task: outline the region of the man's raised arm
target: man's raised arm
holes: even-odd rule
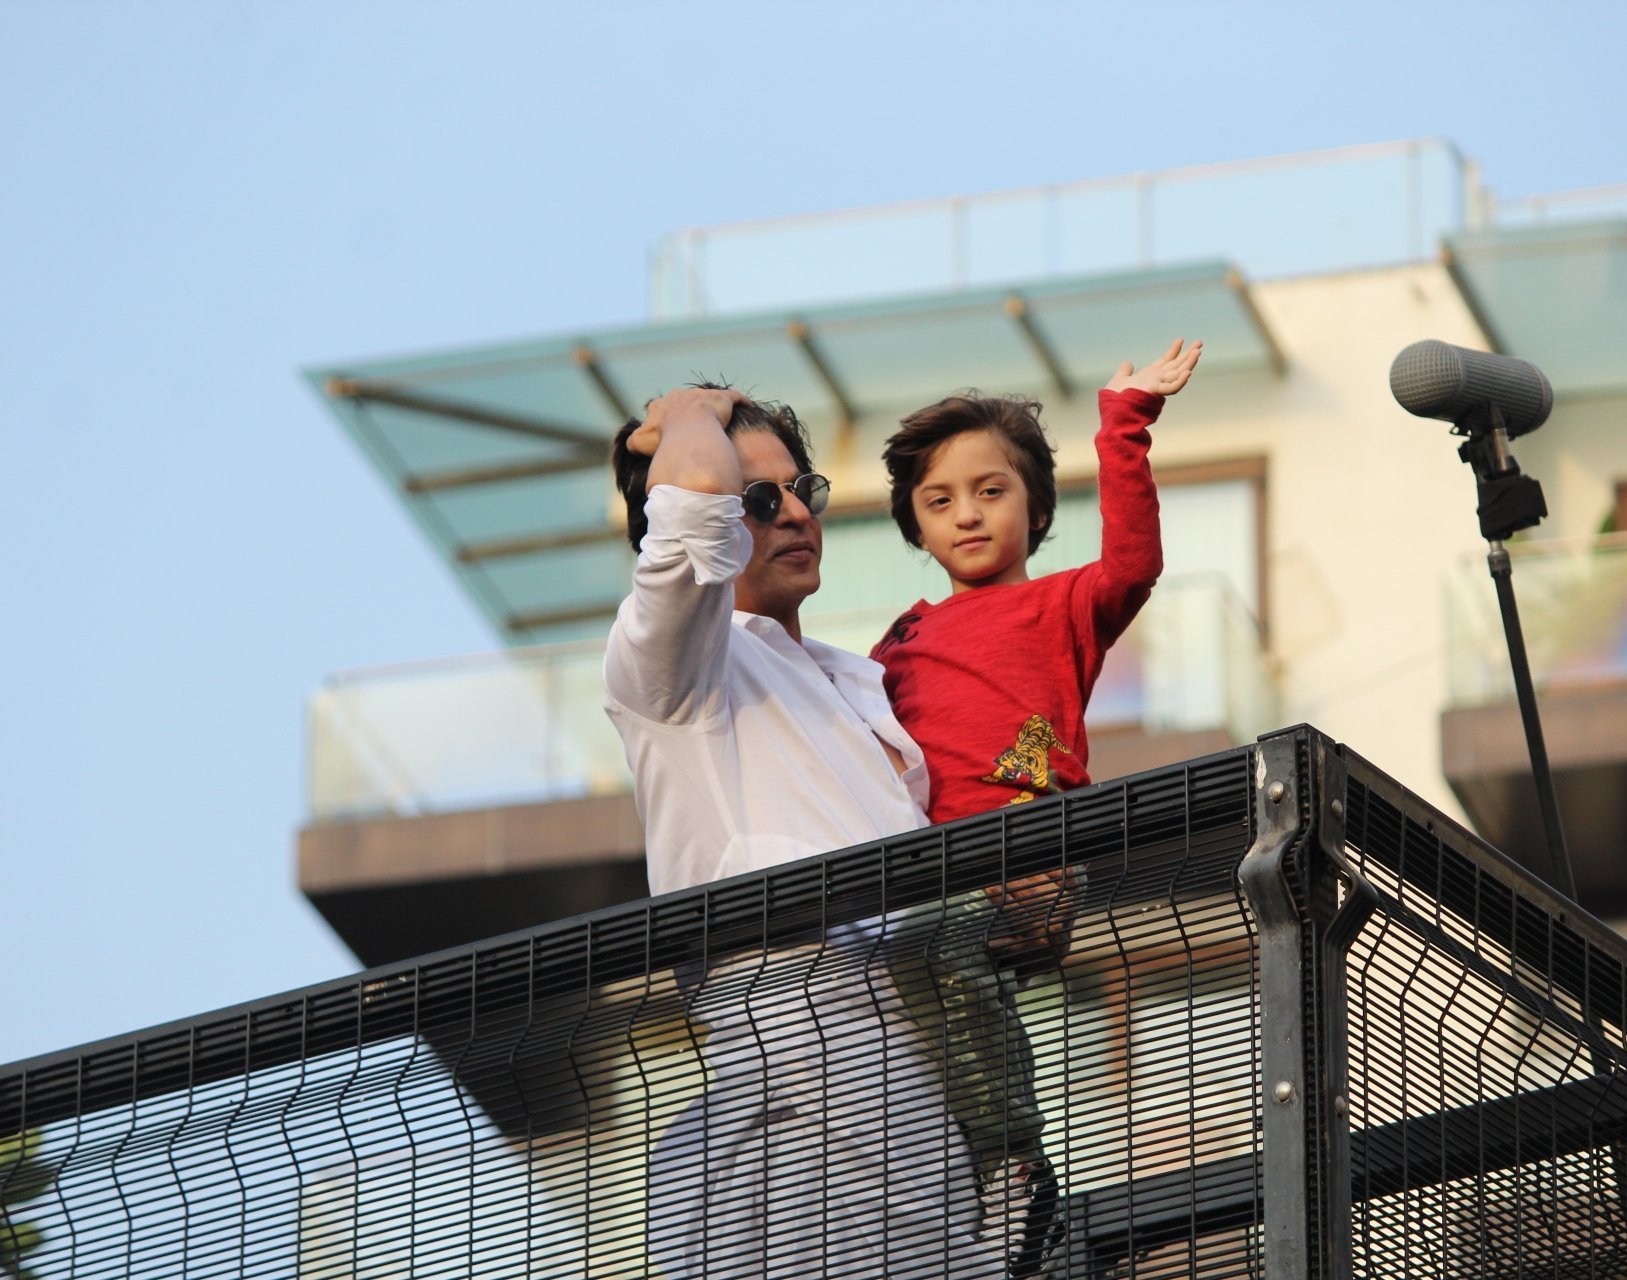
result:
[[[648,528],[643,537],[631,594],[621,607],[607,647],[604,672],[607,694],[622,708],[648,720],[669,723],[693,722],[719,712],[733,601],[733,582],[751,555],[749,537],[741,523],[742,476],[737,452],[725,429],[736,405],[749,398],[734,390],[687,388],[667,393],[649,404],[644,422],[626,438],[626,452],[650,458],[646,482]]]

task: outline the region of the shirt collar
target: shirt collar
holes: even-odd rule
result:
[[[793,644],[789,635],[778,621],[769,617],[736,609],[732,616],[735,624],[765,640],[773,641],[782,639]]]
[[[819,667],[829,675],[871,679],[880,668],[868,658],[805,636],[799,645],[776,619],[736,609],[733,613],[733,622],[772,645],[799,647]]]

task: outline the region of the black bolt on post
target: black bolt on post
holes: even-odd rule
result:
[[[1479,529],[1488,542],[1488,566],[1495,586],[1548,847],[1550,883],[1569,899],[1575,899],[1575,888],[1539,716],[1527,652],[1513,591],[1511,560],[1504,542],[1516,532],[1536,526],[1548,514],[1539,481],[1522,474],[1509,449],[1509,437],[1498,405],[1489,403],[1475,407],[1457,421],[1453,430],[1467,436],[1459,448],[1459,457],[1471,466],[1477,479]]]

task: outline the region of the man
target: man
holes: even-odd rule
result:
[[[924,826],[927,776],[918,750],[891,713],[874,663],[801,636],[799,606],[819,587],[822,539],[819,518],[829,486],[813,474],[805,434],[789,408],[755,404],[738,391],[687,387],[651,402],[644,422],[623,428],[614,450],[618,484],[628,502],[630,536],[640,552],[632,593],[621,607],[605,655],[606,707],[624,740],[645,828],[652,892],[663,893]]]
[[[802,637],[799,610],[820,583],[821,528],[828,484],[813,472],[806,437],[792,412],[731,390],[703,387],[669,392],[617,436],[613,461],[639,560],[605,652],[606,708],[623,738],[645,827],[651,889],[659,894],[924,826],[927,781],[920,753],[890,712],[875,663]],[[649,1233],[651,1260],[669,1280],[842,1275],[997,1280],[1007,1275],[1003,1249],[977,1240],[980,1208],[970,1152],[943,1104],[941,1079],[891,983],[880,921],[835,930],[821,947],[725,960],[691,993],[691,1015],[711,1028],[704,1047],[712,1084],[663,1134],[651,1159]]]

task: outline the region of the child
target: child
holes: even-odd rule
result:
[[[908,544],[928,551],[949,576],[952,594],[936,605],[920,601],[897,620],[874,648],[896,716],[924,752],[931,786],[930,819],[938,823],[1089,783],[1084,712],[1107,651],[1146,601],[1162,567],[1157,497],[1147,457],[1150,432],[1166,398],[1185,387],[1203,346],[1177,339],[1163,356],[1139,369],[1124,362],[1098,395],[1102,555],[1092,564],[1030,580],[1026,561],[1049,533],[1057,503],[1053,455],[1032,400],[956,395],[906,417],[885,448],[893,516]],[[986,1237],[1003,1240],[1012,1276],[1036,1273],[1062,1236],[1055,1178],[1039,1144],[1043,1120],[1032,1093],[1032,1054],[1012,1006],[1013,991],[995,969],[985,928],[973,927],[981,905],[976,896],[952,901],[926,955],[933,982],[909,1003],[941,1051],[950,1106],[972,1146],[984,1187]],[[1032,900],[1042,888],[1054,907],[1042,930],[1061,943],[1071,911],[1069,884],[1042,876],[987,891],[995,901]]]

